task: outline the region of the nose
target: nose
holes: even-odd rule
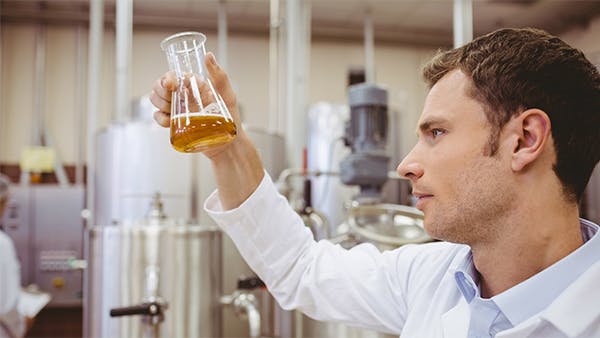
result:
[[[400,163],[397,168],[397,172],[399,176],[404,177],[412,181],[413,181],[423,176],[424,170],[422,164],[416,159],[415,152],[414,148]]]

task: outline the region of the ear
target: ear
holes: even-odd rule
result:
[[[543,111],[539,109],[528,109],[519,115],[516,119],[518,134],[518,139],[513,150],[511,167],[513,171],[520,171],[540,157],[545,147],[551,136],[551,123],[547,114]]]

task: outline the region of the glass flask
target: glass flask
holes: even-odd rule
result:
[[[177,88],[172,93],[170,123],[170,140],[173,147],[177,151],[189,153],[203,151],[215,146],[224,144],[233,140],[236,134],[236,126],[221,96],[213,86],[204,62],[206,51],[205,46],[206,36],[197,32],[183,32],[168,37],[161,42],[161,48],[166,54],[170,69],[175,73],[177,80]]]

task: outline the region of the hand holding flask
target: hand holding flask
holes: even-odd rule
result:
[[[203,34],[195,32],[184,32],[170,36],[162,41],[161,47],[166,54],[170,70],[174,72],[177,80],[176,89],[172,92],[170,122],[170,140],[172,145],[177,151],[189,153],[204,151],[213,147],[231,142],[236,137],[236,126],[227,106],[211,81],[205,65],[205,59],[206,51],[205,46],[206,38]]]

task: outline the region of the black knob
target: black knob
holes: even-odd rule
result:
[[[125,316],[140,315],[145,315],[154,316],[162,314],[162,307],[160,303],[156,302],[151,302],[149,303],[142,303],[142,304],[125,307],[118,308],[114,308],[110,310],[110,316],[113,317]]]
[[[260,278],[256,277],[250,277],[246,278],[242,277],[238,279],[238,283],[237,288],[240,290],[252,290],[258,288],[265,287],[266,285],[265,284]]]

